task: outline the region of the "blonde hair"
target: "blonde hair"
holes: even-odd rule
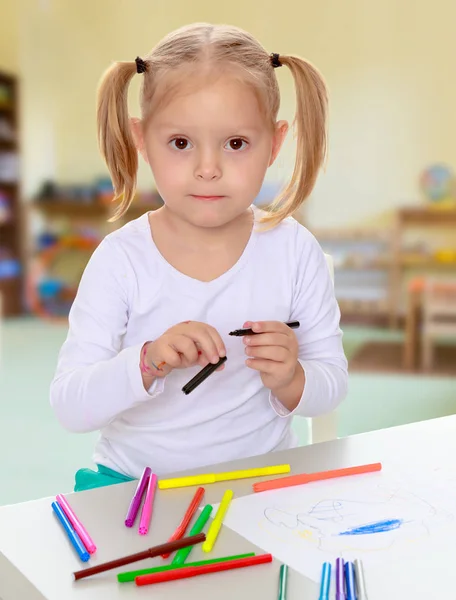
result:
[[[271,227],[275,226],[298,209],[311,193],[326,155],[327,89],[324,81],[317,69],[305,60],[296,56],[281,54],[272,61],[271,56],[252,35],[236,27],[220,25],[194,24],[169,33],[142,61],[143,80],[141,90],[140,103],[143,120],[147,118],[159,96],[159,83],[163,76],[184,66],[201,68],[201,63],[208,67],[224,65],[240,68],[247,82],[252,85],[261,98],[263,108],[272,126],[276,122],[280,103],[280,92],[273,64],[288,67],[294,79],[296,94],[296,112],[294,123],[296,130],[297,150],[294,168],[290,182],[268,208],[262,222]],[[115,193],[114,200],[121,200],[112,220],[116,220],[126,213],[135,195],[138,161],[138,154],[130,128],[127,99],[130,80],[137,72],[137,63],[133,62],[115,62],[103,75],[97,94],[97,120],[98,140],[101,152],[110,172]]]

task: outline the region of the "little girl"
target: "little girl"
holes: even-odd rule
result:
[[[251,35],[235,27],[195,24],[170,33],[143,59],[115,63],[103,76],[98,95],[98,134],[101,151],[109,169],[119,204],[115,218],[125,214],[135,195],[138,151],[150,166],[164,206],[130,222],[104,239],[87,265],[69,316],[69,334],[62,348],[51,390],[51,403],[61,424],[72,432],[102,431],[93,456],[98,472],[84,469],[76,474],[76,491],[139,477],[146,465],[159,475],[294,447],[296,440],[291,428],[293,415],[314,416],[333,410],[347,393],[347,367],[339,324],[340,315],[324,254],[313,236],[291,216],[311,193],[326,151],[327,92],[321,74],[305,60],[291,55],[269,54]],[[288,66],[296,86],[297,157],[291,181],[268,212],[253,207],[268,168],[275,160],[289,128],[285,121],[277,121],[280,100],[275,68]],[[128,119],[127,86],[137,72],[142,79],[141,119]],[[226,356],[228,360],[187,396],[181,388],[204,366]],[[255,334],[239,337],[227,335],[240,327],[252,328]],[[297,330],[285,325],[294,319],[301,323]]]

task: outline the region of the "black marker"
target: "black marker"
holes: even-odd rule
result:
[[[227,360],[227,356],[223,356],[216,364],[210,363],[208,364],[187,383],[182,389],[183,393],[187,395],[190,393]]]
[[[230,336],[238,336],[255,335],[262,332],[256,332],[254,331],[250,328],[244,328],[246,329],[241,329],[235,330],[229,333]],[[300,327],[300,322],[298,321],[287,322],[286,324],[289,328],[294,329],[295,329]]]

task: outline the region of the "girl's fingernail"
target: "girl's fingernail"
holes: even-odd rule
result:
[[[251,341],[251,337],[244,337],[244,342],[245,344],[249,344]]]
[[[202,355],[202,351],[198,350],[198,355],[201,356]]]

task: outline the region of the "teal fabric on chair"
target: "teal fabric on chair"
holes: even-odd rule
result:
[[[75,484],[74,491],[78,492],[101,487],[132,481],[134,480],[134,478],[123,475],[102,465],[97,465],[97,472],[91,469],[85,468],[78,470],[75,475]]]

